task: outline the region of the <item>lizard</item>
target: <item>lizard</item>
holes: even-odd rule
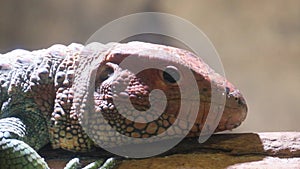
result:
[[[82,45],[73,43],[68,46],[60,45],[55,45],[49,48],[30,52],[19,49],[0,56],[0,105],[1,109],[0,118],[0,160],[1,168],[49,168],[46,162],[37,152],[40,148],[49,143],[55,148],[60,148],[76,152],[83,152],[88,151],[98,146],[94,139],[102,140],[102,144],[113,148],[123,142],[118,142],[104,129],[100,129],[101,124],[97,122],[98,114],[102,114],[104,119],[111,128],[124,136],[136,138],[147,138],[164,133],[175,121],[180,109],[180,93],[179,86],[185,79],[177,68],[183,67],[191,71],[196,81],[198,95],[191,97],[197,97],[200,101],[198,111],[193,124],[189,124],[188,120],[182,119],[185,125],[191,126],[186,137],[193,137],[198,136],[207,119],[210,108],[213,89],[219,89],[223,92],[225,99],[223,114],[214,132],[229,130],[237,127],[245,120],[248,110],[246,102],[241,92],[231,83],[212,69],[199,57],[189,51],[173,47],[142,42],[131,42],[127,43],[113,43],[102,45],[98,50],[87,48]],[[151,104],[149,100],[151,91],[158,88],[166,94],[166,106],[158,118],[147,120],[151,122],[142,123],[149,116],[138,116],[143,120],[136,122],[123,116],[113,100],[117,98],[130,98],[131,103],[137,112],[142,112],[150,108]],[[122,61],[130,56],[141,65],[151,62],[165,63],[165,70],[153,69],[146,69],[136,74],[129,69],[122,67]],[[92,72],[92,80],[87,83],[87,88],[82,87],[86,82],[79,78],[85,78],[80,73],[85,71],[90,62],[100,61]],[[92,130],[92,138],[81,126],[87,119],[90,124],[88,128]],[[166,134],[165,139],[170,139],[183,132],[179,129]],[[92,118],[83,118],[88,111],[87,107],[92,107],[94,115],[90,114]],[[118,84],[126,84],[124,88],[118,88]],[[161,55],[154,51],[163,51]]]

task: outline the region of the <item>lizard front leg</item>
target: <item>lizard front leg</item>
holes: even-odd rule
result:
[[[49,138],[46,123],[44,119],[37,114],[33,112],[28,112],[22,114],[12,115],[16,117],[7,117],[0,119],[0,164],[1,168],[8,169],[22,169],[26,168],[31,169],[48,169],[49,167],[45,161],[36,151],[49,142]],[[102,165],[102,161],[97,161],[86,166],[85,169],[90,169],[102,167],[103,168],[112,168],[115,163],[115,159],[110,159]],[[64,169],[75,169],[80,168],[79,160],[73,159],[68,163]]]
[[[20,118],[12,117],[8,117],[6,118],[0,119],[0,163],[1,168],[10,169],[8,168],[21,169],[28,168],[45,169],[49,168],[47,164],[41,156],[30,146],[36,147],[36,149],[39,145],[46,144],[41,142],[35,145],[29,145],[25,142],[28,141],[27,135],[31,132],[27,132],[28,127],[24,124]]]

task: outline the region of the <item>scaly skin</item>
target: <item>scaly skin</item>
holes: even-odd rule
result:
[[[175,67],[172,71],[181,66],[191,70],[197,82],[201,100],[198,115],[194,124],[189,124],[187,119],[182,119],[182,125],[192,125],[189,136],[198,136],[208,115],[212,89],[223,89],[226,97],[225,109],[220,122],[215,132],[232,129],[240,125],[246,116],[247,107],[242,95],[232,84],[209,68],[203,61],[190,52],[175,48],[145,43],[134,42],[126,44],[107,44],[96,50],[84,49],[82,45],[74,44],[68,46],[56,45],[48,49],[30,52],[19,50],[0,56],[0,80],[1,84],[0,93],[0,105],[1,109],[0,118],[0,165],[9,168],[47,168],[47,164],[43,160],[36,152],[43,146],[51,141],[53,148],[60,148],[78,152],[87,151],[96,146],[92,139],[101,140],[103,144],[113,147],[121,144],[104,129],[99,131],[101,124],[96,119],[101,112],[112,128],[124,135],[137,138],[147,138],[162,133],[173,124],[178,114],[180,105],[180,93],[177,82],[185,79],[179,75],[179,79],[171,79],[160,70],[148,69],[136,75],[129,70],[119,66],[122,60],[129,56],[134,57],[141,64],[149,61],[166,63]],[[154,89],[160,89],[166,93],[167,107],[159,118],[148,123],[133,122],[120,115],[113,100],[115,98],[129,97],[131,102],[138,111],[131,112],[125,107],[121,108],[130,113],[137,113],[142,110],[146,110],[150,108],[149,93]],[[85,70],[87,65],[101,56],[97,69],[93,73],[93,79],[87,87],[82,87],[81,83],[86,83],[79,74]],[[84,120],[90,120],[89,130],[95,133],[91,140],[81,127]],[[93,104],[96,114],[89,119],[83,119],[87,110],[85,106]],[[162,50],[175,57],[162,56],[148,52],[141,52],[149,50]],[[165,139],[173,138],[182,132],[178,130],[167,134]],[[129,83],[125,89],[118,89],[118,84]],[[78,98],[73,100],[75,94],[79,94]],[[191,98],[200,96],[191,94]],[[75,75],[77,79],[74,85]],[[140,116],[146,120],[146,116]]]
[[[55,147],[55,141],[50,140],[54,137],[49,135],[52,129],[51,118],[54,108],[57,102],[56,97],[61,93],[60,88],[62,86],[66,87],[71,84],[73,79],[66,78],[62,83],[61,77],[66,71],[68,76],[72,76],[71,69],[75,69],[75,65],[71,64],[78,56],[83,46],[78,44],[73,44],[67,47],[62,45],[56,45],[48,49],[31,52],[22,50],[18,50],[0,56],[0,80],[1,84],[0,97],[1,115],[0,124],[0,164],[1,168],[14,168],[12,169],[23,168],[49,168],[45,161],[40,157],[36,151],[51,141]],[[70,168],[80,165],[75,161],[71,161]],[[79,147],[83,147],[78,151],[84,151],[88,149],[79,143]],[[91,142],[85,136],[84,142]],[[57,104],[65,105],[63,101]],[[75,147],[76,144],[70,146]],[[63,131],[61,131],[61,136]]]

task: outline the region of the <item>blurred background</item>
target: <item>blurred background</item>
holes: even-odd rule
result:
[[[221,58],[227,78],[241,90],[247,100],[249,111],[245,122],[233,132],[290,131],[299,131],[300,115],[300,0],[272,0],[258,1],[246,0],[242,1],[236,0],[219,0],[213,1],[191,0],[187,1],[171,0],[158,1],[154,0],[124,0],[120,1],[114,0],[108,1],[100,0],[82,1],[78,0],[50,1],[35,1],[31,3],[23,1],[12,0],[7,2],[0,1],[0,53],[4,53],[17,48],[22,48],[30,50],[45,48],[57,43],[68,44],[75,42],[84,43],[96,31],[107,23],[123,16],[138,12],[164,12],[176,15],[190,21],[207,35],[215,46]]]

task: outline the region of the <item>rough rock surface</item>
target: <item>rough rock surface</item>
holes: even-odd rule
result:
[[[120,169],[133,168],[174,168],[185,169],[210,168],[215,169],[228,168],[232,169],[249,168],[300,168],[300,132],[272,132],[268,133],[251,133],[229,134],[215,134],[206,142],[200,145],[195,138],[186,138],[178,145],[161,156],[144,159],[122,159],[118,167]],[[75,155],[63,153],[55,151],[46,148],[41,151],[41,154],[45,154],[50,165],[54,168],[63,166],[67,160]],[[86,157],[86,163],[98,157],[109,157],[112,155],[103,150],[99,149],[97,152],[82,154],[79,155],[82,157]],[[58,155],[61,159],[57,159]]]

